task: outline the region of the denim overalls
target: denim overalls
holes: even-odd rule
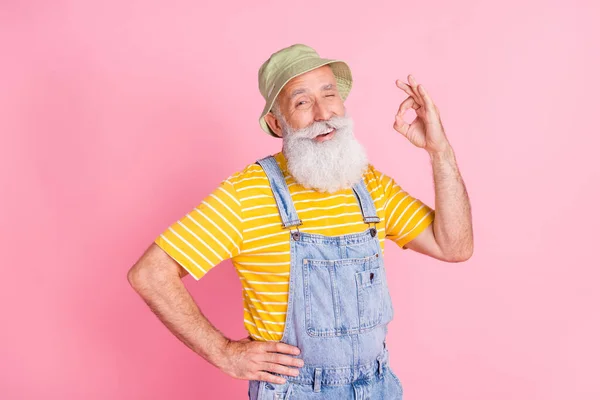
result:
[[[335,399],[380,400],[402,400],[402,384],[390,369],[385,341],[387,325],[394,316],[376,226],[379,221],[373,201],[363,180],[352,187],[362,211],[365,229],[362,233],[334,236],[304,233],[298,228],[301,224],[283,175],[274,157],[270,156],[257,161],[268,177],[284,228],[290,228],[290,265],[289,298],[284,332],[281,342],[299,347],[304,364],[297,377],[285,376],[286,384],[274,384],[262,381],[249,381],[249,400]]]

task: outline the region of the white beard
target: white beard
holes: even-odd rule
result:
[[[286,158],[288,170],[294,179],[304,187],[318,191],[331,193],[350,188],[355,184],[360,181],[368,166],[368,159],[364,148],[355,138],[353,132],[353,120],[347,116],[335,116],[326,121],[317,121],[305,128],[294,131],[283,118],[280,119],[283,132],[283,153]],[[312,140],[317,136],[333,128],[337,129],[334,135],[330,140],[320,142]]]

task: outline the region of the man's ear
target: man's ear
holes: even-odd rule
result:
[[[270,128],[277,136],[281,138],[282,136],[282,128],[278,120],[272,112],[270,112],[266,114],[264,118],[266,122]]]

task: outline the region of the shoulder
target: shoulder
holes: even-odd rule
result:
[[[236,189],[245,187],[250,186],[254,183],[258,182],[267,181],[266,175],[262,167],[258,163],[254,162],[246,165],[243,169],[237,171],[230,175],[230,176],[222,182],[233,185]]]
[[[237,171],[221,182],[221,186],[225,186],[227,190],[233,194],[238,200],[244,200],[249,196],[254,196],[265,193],[269,193],[270,187],[266,174],[261,166],[255,162],[254,163],[248,164],[242,169]]]
[[[370,162],[364,175],[364,180],[370,192],[376,191],[382,193],[386,192],[392,184],[396,184],[395,183],[392,178],[374,166]]]

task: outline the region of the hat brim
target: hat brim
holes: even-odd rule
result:
[[[341,97],[345,101],[352,87],[352,76],[349,66],[343,61],[318,58],[300,60],[284,69],[276,79],[271,92],[267,100],[259,121],[261,127],[264,131],[272,136],[280,138],[269,127],[264,118],[270,111],[277,97],[283,88],[291,79],[310,71],[326,65],[330,65],[334,74],[339,92]]]

